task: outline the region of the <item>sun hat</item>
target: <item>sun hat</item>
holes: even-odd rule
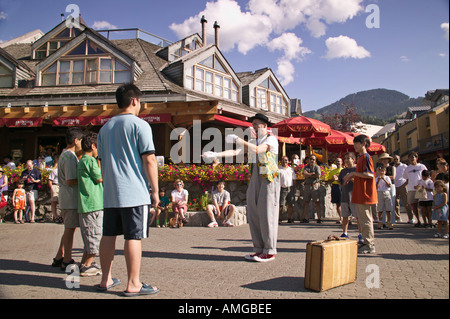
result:
[[[392,161],[393,157],[389,156],[389,154],[388,153],[384,153],[380,155],[378,159],[378,161],[380,161],[384,159],[390,159],[388,160]]]

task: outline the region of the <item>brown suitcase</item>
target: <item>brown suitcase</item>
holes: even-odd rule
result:
[[[320,292],[339,286],[356,281],[357,257],[357,241],[348,239],[340,239],[334,236],[324,241],[316,242],[311,242],[307,244],[306,254],[305,277],[305,288]]]

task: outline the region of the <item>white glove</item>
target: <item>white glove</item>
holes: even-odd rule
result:
[[[238,136],[234,134],[230,134],[226,136],[225,139],[226,143],[235,143],[238,138]]]
[[[208,159],[213,160],[217,158],[217,153],[212,151],[206,151],[202,156],[206,159]]]

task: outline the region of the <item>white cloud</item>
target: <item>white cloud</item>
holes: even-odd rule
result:
[[[439,56],[441,57],[445,57],[448,55],[444,53],[439,53]]]
[[[411,60],[406,56],[401,56],[400,58],[401,62],[408,62]]]
[[[330,60],[337,58],[350,58],[361,59],[366,58],[371,56],[370,52],[363,47],[358,45],[355,40],[346,36],[341,35],[338,37],[331,37],[326,40],[325,43],[328,49],[325,58]]]
[[[214,32],[213,25],[216,20],[220,26],[220,49],[225,52],[235,49],[244,54],[257,47],[263,48],[267,47],[270,50],[282,50],[284,54],[277,62],[278,66],[277,76],[286,84],[292,82],[295,71],[293,61],[300,61],[303,56],[312,52],[307,48],[301,46],[302,40],[293,33],[294,29],[300,26],[304,26],[312,36],[318,38],[326,34],[328,25],[335,23],[343,23],[364,11],[362,4],[363,0],[249,0],[245,8],[241,7],[236,0],[216,0],[207,2],[204,10],[180,23],[171,23],[170,28],[180,39],[195,33],[201,34],[200,18],[204,15],[208,21],[206,28],[207,36],[207,43],[212,43],[214,39]]]
[[[92,24],[92,28],[96,30],[111,29],[116,29],[118,28],[114,25],[106,21],[95,21],[93,25]]]
[[[7,14],[5,12],[1,11],[0,14],[0,20],[5,20],[7,18]]]
[[[449,24],[448,22],[446,23],[442,23],[441,25],[441,29],[444,30],[444,37],[448,42],[449,40]]]
[[[270,41],[267,45],[268,49],[271,51],[279,50],[284,52],[283,56],[277,60],[278,67],[276,73],[279,77],[282,85],[286,85],[292,82],[294,78],[295,69],[291,61],[294,60],[301,61],[304,56],[311,53],[311,50],[305,47],[301,46],[303,41],[293,33],[283,33],[282,35]]]

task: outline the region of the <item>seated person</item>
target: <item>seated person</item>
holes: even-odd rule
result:
[[[223,220],[222,225],[232,227],[234,226],[230,220],[235,212],[235,206],[230,203],[230,193],[225,190],[225,182],[220,181],[217,186],[217,190],[212,192],[212,204],[207,205],[206,211],[211,221],[208,225],[208,227],[218,227],[218,224],[214,215],[216,215],[218,220]]]
[[[168,223],[168,211],[169,199],[165,194],[165,187],[161,187],[159,193],[159,197],[160,201],[158,205],[150,223],[150,225],[152,224],[154,219],[156,218],[156,227],[159,228],[160,226],[160,214],[163,210],[165,218],[162,227],[167,227]]]
[[[178,225],[178,220],[180,216],[182,218],[181,219],[184,224],[188,223],[184,215],[185,212],[187,212],[188,195],[188,191],[184,188],[184,184],[182,180],[178,179],[174,182],[175,189],[171,192],[172,202],[172,208],[175,215],[175,221],[176,221],[175,225]]]

